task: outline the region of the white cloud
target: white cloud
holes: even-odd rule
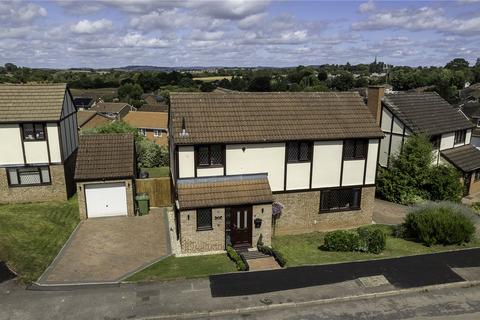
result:
[[[254,1],[250,0],[225,0],[221,1],[213,0],[205,0],[203,1],[190,1],[188,4],[189,7],[194,8],[212,17],[216,18],[234,20],[240,20],[252,15],[258,14],[264,12],[271,1],[261,0]]]
[[[373,11],[375,8],[375,2],[374,4],[373,0],[368,0],[367,2],[360,4],[359,9],[358,7],[359,12],[364,13]]]
[[[179,27],[183,25],[188,22],[186,15],[182,12],[181,12],[176,8],[172,9],[160,9],[143,15],[135,16],[130,20],[130,25],[136,29],[142,30],[161,29],[174,28]]]
[[[112,29],[113,25],[112,21],[105,19],[97,20],[95,21],[91,21],[86,19],[80,21],[71,27],[71,31],[77,34],[92,34],[102,32],[104,32]]]
[[[135,47],[158,48],[164,48],[169,46],[169,45],[168,41],[163,40],[156,38],[148,38],[138,33],[130,33],[126,35],[121,39],[121,45],[127,47]]]
[[[26,3],[22,1],[4,2],[0,1],[0,25],[19,25],[29,23],[35,19],[41,17],[46,17],[48,13],[46,9],[38,5],[31,3]]]

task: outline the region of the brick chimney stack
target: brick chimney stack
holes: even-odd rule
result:
[[[370,111],[376,120],[377,125],[381,126],[380,122],[381,116],[381,102],[385,92],[385,87],[381,85],[377,85],[375,86],[370,86],[368,87],[367,96],[367,106]]]

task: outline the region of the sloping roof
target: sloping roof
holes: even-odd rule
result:
[[[462,112],[463,110],[464,114],[471,118],[479,118],[480,116],[480,103],[472,102],[468,102],[470,103],[465,103],[462,107]]]
[[[397,117],[415,133],[423,133],[429,135],[434,135],[459,130],[473,128],[472,124],[462,112],[452,106],[435,92],[427,92],[423,93],[411,92],[398,92],[396,93],[388,94],[384,96],[383,101],[384,105]]]
[[[93,107],[89,110],[93,110],[99,112],[105,112],[118,113],[126,106],[130,106],[126,103],[120,102],[101,102],[103,103],[98,103]]]
[[[133,134],[86,134],[80,135],[75,174],[75,180],[79,181],[94,180],[108,180],[126,178],[133,178],[135,174],[134,149],[134,138]]]
[[[96,112],[97,111],[83,111],[81,110],[77,112],[77,126],[82,129],[86,129],[95,128],[102,125],[112,122],[112,119],[111,119],[106,116]]]
[[[139,128],[151,129],[168,128],[168,113],[162,112],[142,112],[134,111],[128,113],[123,119],[123,121],[134,127]]]
[[[464,146],[441,151],[442,156],[460,170],[464,172],[470,172],[475,170],[480,169],[480,150],[469,144]]]
[[[350,138],[378,138],[384,136],[358,93],[348,92],[321,92],[316,93],[298,92],[230,92],[228,93],[171,93],[170,97],[171,105],[171,118],[174,142],[178,144],[211,143],[256,142],[300,140],[328,140]],[[187,135],[181,134],[184,121]]]
[[[169,107],[168,106],[165,102],[158,102],[152,105],[150,104],[145,104],[138,108],[137,107],[137,111],[144,112],[168,112]]]
[[[82,107],[86,108],[90,107],[93,103],[94,102],[93,98],[87,97],[74,97],[73,101],[75,105],[77,108]]]
[[[77,112],[77,123],[78,127],[81,127],[92,118],[97,114],[96,111],[90,111],[80,110],[78,111]]]
[[[242,175],[218,177],[208,177],[181,179],[177,179],[177,188],[179,207],[182,210],[206,207],[218,207],[234,205],[250,204],[269,203],[273,202],[273,197],[266,174],[253,174],[251,175]]]
[[[42,121],[58,121],[61,117],[61,113],[63,106],[63,102],[67,86],[64,82],[60,84],[0,84],[0,122]]]

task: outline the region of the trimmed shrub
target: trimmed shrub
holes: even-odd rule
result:
[[[247,264],[245,263],[241,257],[235,250],[232,246],[227,246],[226,250],[227,252],[228,257],[236,264],[237,270],[241,271],[245,271],[248,270]]]
[[[430,203],[418,207],[406,215],[404,224],[406,232],[410,235],[428,246],[439,244],[445,245],[466,243],[472,240],[475,232],[475,227],[470,216],[474,214],[469,209],[462,205],[445,202],[439,203]]]
[[[258,251],[259,251],[267,255],[273,256],[277,262],[281,267],[284,267],[286,265],[286,261],[279,251],[276,250],[270,247],[258,244],[257,247]]]
[[[362,247],[361,240],[359,235],[356,231],[344,230],[337,230],[335,231],[329,232],[325,235],[324,242],[324,248],[328,251],[341,251],[345,252],[350,251],[358,251]]]
[[[385,249],[387,236],[382,230],[374,226],[369,226],[367,227],[363,227],[356,229],[363,243],[365,251],[370,253],[379,254]]]

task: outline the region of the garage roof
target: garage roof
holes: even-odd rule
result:
[[[441,151],[442,156],[448,160],[452,164],[463,172],[467,173],[475,170],[480,169],[480,150],[469,144],[464,146]]]
[[[75,180],[79,181],[98,180],[108,180],[130,178],[135,178],[135,164],[134,137],[132,133],[126,134],[85,134],[80,136],[75,175]]]

